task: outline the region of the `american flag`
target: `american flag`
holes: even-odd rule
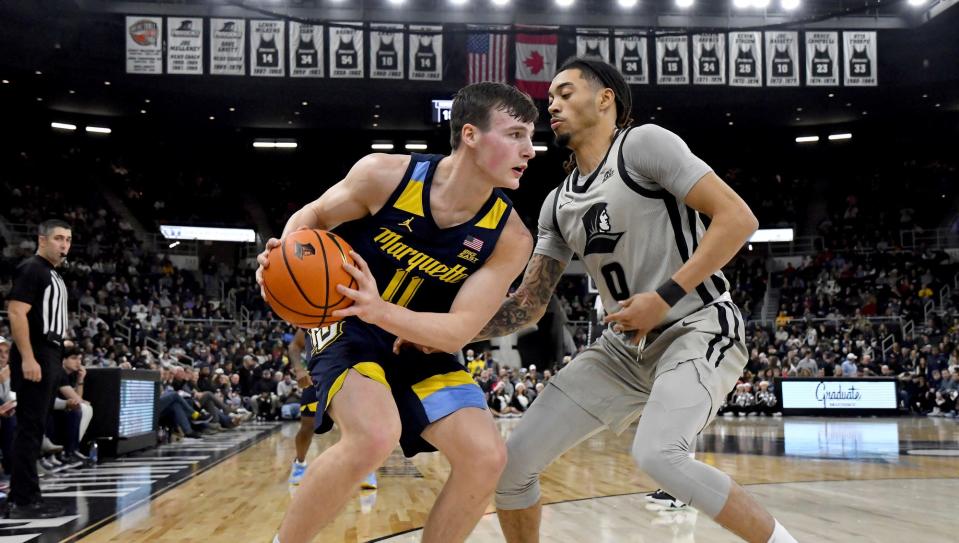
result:
[[[507,52],[508,44],[506,34],[498,34],[483,33],[479,34],[469,34],[467,40],[468,66],[468,83],[470,84],[486,81],[506,83],[507,71]]]
[[[483,241],[470,235],[465,239],[463,244],[467,247],[475,251],[481,251],[483,246]]]

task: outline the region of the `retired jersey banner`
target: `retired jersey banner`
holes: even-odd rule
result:
[[[167,17],[167,74],[203,74],[203,18],[189,18]]]
[[[853,32],[843,32],[843,50],[845,63],[844,86],[876,86],[878,80],[877,75],[877,54],[876,31],[863,32],[855,31]]]
[[[589,57],[601,59],[606,62],[610,62],[608,29],[602,28],[577,28],[577,45],[576,49],[578,57]]]
[[[799,86],[799,43],[798,32],[790,31],[765,32],[766,70],[766,81],[768,87],[791,87]]]
[[[805,32],[806,66],[806,86],[839,86],[839,44],[837,32]]]
[[[370,36],[370,77],[374,79],[402,79],[404,75],[404,68],[405,58],[403,24],[375,24],[371,26]]]
[[[547,98],[549,86],[557,68],[557,34],[530,34],[518,33],[515,38],[516,62],[515,73],[516,87],[525,92],[535,99],[543,99]]]
[[[251,60],[251,68],[250,72],[252,76],[281,77],[285,75],[284,48],[285,43],[284,38],[285,21],[275,20],[251,20],[250,38]]]
[[[162,17],[127,16],[125,25],[126,43],[126,72],[132,74],[162,74]]]
[[[726,81],[726,35],[719,33],[713,34],[698,34],[692,36],[693,58],[693,83],[697,85],[724,85]]]
[[[729,56],[730,86],[758,87],[762,87],[762,32],[729,32],[729,43],[730,51]]]
[[[657,84],[666,85],[689,84],[688,36],[656,36],[656,64],[658,69],[657,78]]]
[[[438,81],[442,79],[443,63],[442,57],[443,45],[442,26],[409,25],[409,79],[416,80]],[[436,32],[436,34],[422,34],[416,32]]]
[[[210,73],[216,75],[246,75],[245,54],[245,33],[246,23],[244,19],[211,18],[210,23],[211,44],[210,49]]]
[[[345,26],[329,27],[329,46],[330,78],[362,78],[364,74],[364,32],[362,28],[362,23],[338,23],[352,26]]]
[[[301,24],[295,21],[289,21],[289,53],[290,77],[324,77],[324,27],[320,25]]]
[[[638,30],[634,31],[617,31],[614,37],[614,46],[616,65],[629,84],[649,84],[649,79],[647,56],[647,38],[644,32]]]

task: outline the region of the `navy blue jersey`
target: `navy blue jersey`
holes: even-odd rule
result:
[[[447,228],[438,227],[432,217],[429,204],[431,183],[436,167],[443,155],[413,154],[403,180],[377,214],[339,225],[334,232],[345,239],[367,262],[384,300],[421,312],[448,312],[457,293],[466,279],[483,265],[492,252],[512,209],[512,204],[504,192],[496,188],[474,218],[460,225]]]

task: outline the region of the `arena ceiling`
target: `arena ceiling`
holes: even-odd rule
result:
[[[218,126],[249,129],[358,129],[372,132],[435,130],[429,119],[430,99],[447,98],[466,81],[461,68],[448,70],[442,83],[426,84],[404,81],[266,79],[201,76],[131,76],[124,73],[123,14],[133,14],[261,17],[263,12],[247,10],[234,1],[194,0],[171,2],[110,2],[99,0],[20,0],[0,5],[0,79],[0,105],[11,119],[102,118],[142,124],[144,130],[154,126]],[[802,28],[881,28],[879,88],[757,89],[636,86],[636,120],[664,123],[721,126],[734,122],[762,127],[795,127],[848,123],[890,115],[899,117],[959,111],[959,15],[959,9],[948,9],[956,1],[932,2],[919,11],[903,1],[882,3],[862,11],[857,6],[877,4],[834,0],[803,0],[800,16],[784,16],[775,0],[767,15],[750,15],[730,9],[730,1],[698,1],[687,15],[676,8],[673,0],[641,0],[635,11],[626,18],[614,0],[579,0],[566,11],[555,7],[552,0],[513,0],[508,14],[489,9],[489,0],[468,2],[467,7],[453,9],[447,0],[407,0],[398,8],[386,0],[360,1],[293,1],[250,2],[259,9],[324,20],[351,20],[421,22],[514,22],[521,23],[632,25],[680,29],[685,28],[751,26],[780,23],[787,17],[815,18],[844,9],[852,15],[808,24]],[[456,43],[450,43],[450,54],[455,54]]]

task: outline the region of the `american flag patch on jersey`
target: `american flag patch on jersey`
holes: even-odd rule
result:
[[[463,245],[475,251],[481,251],[483,246],[483,241],[470,235],[464,241]]]

